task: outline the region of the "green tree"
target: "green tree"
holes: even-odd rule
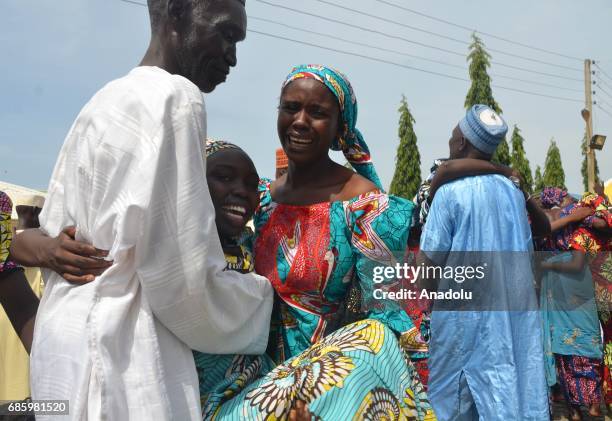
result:
[[[529,161],[526,156],[524,148],[524,139],[520,133],[520,129],[515,125],[514,126],[511,139],[512,149],[511,166],[519,172],[524,182],[524,189],[531,194],[533,191],[533,180]]]
[[[543,178],[544,186],[549,187],[553,187],[566,188],[565,183],[565,176],[562,164],[560,153],[555,141],[552,138],[551,141],[546,158]]]
[[[586,157],[587,142],[586,133],[585,133],[582,140],[581,145],[581,152],[583,156],[583,159],[581,167],[581,174],[582,174],[584,190],[585,192],[589,190],[588,188],[587,155]],[[595,184],[600,183],[599,172],[598,164],[595,158]]]
[[[469,65],[469,73],[471,85],[466,97],[464,105],[467,110],[477,104],[483,104],[487,105],[497,112],[501,114],[502,110],[493,97],[490,78],[488,74],[488,69],[490,66],[490,54],[485,50],[484,45],[480,38],[474,32],[472,35],[472,43],[469,47],[470,52],[467,58]]]
[[[510,151],[508,144],[505,138],[500,142],[491,159],[493,162],[508,166],[510,166],[512,162]]]
[[[469,65],[469,76],[471,81],[471,85],[466,97],[464,105],[467,110],[477,104],[486,104],[499,114],[503,113],[501,108],[493,97],[491,86],[491,80],[488,74],[491,56],[486,50],[482,41],[474,32],[472,35],[472,42],[469,47],[470,52],[467,58]],[[511,157],[509,147],[504,138],[493,155],[492,160],[494,162],[509,166],[511,163]]]
[[[420,155],[417,144],[417,137],[413,128],[415,121],[409,110],[405,96],[402,95],[400,106],[398,110],[400,114],[399,123],[398,134],[400,141],[396,155],[396,165],[394,174],[389,191],[392,194],[409,199],[413,198],[417,191],[421,182]]]
[[[544,182],[540,167],[538,164],[536,167],[534,179],[534,192],[540,192],[543,190],[544,186]]]

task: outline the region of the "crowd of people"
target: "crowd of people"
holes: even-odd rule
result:
[[[576,202],[562,189],[550,188],[530,196],[517,172],[490,160],[509,127],[488,105],[473,105],[453,128],[449,123],[448,159],[437,160],[413,201],[385,193],[365,139],[357,127],[357,99],[346,75],[325,65],[294,66],[281,85],[277,122],[279,146],[275,179],[261,177],[249,155],[234,142],[207,139],[203,93],[211,92],[237,63],[235,45],[247,35],[244,1],[149,0],[152,40],[140,66],[102,88],[80,112],[63,145],[52,176],[44,206],[33,211],[32,222],[15,234],[10,219],[11,199],[0,192],[0,303],[30,358],[31,399],[70,401],[66,419],[161,420],[241,419],[548,420],[554,399],[564,399],[573,419],[581,419],[583,406],[591,416],[600,416],[602,403],[612,410],[612,235],[612,208],[603,191],[589,192]],[[407,284],[416,289],[447,291],[459,287],[455,279],[393,279],[380,285],[373,277],[373,268],[407,262],[425,267],[450,267],[475,254],[491,269],[482,283],[460,285],[476,294],[475,302],[373,299],[375,289]],[[43,268],[44,292],[39,303],[22,268]],[[341,151],[351,168],[332,161],[329,150]]]

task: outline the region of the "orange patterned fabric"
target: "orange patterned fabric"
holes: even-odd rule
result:
[[[288,168],[288,158],[283,149],[282,148],[278,148],[277,150],[276,148],[276,169],[281,169]]]

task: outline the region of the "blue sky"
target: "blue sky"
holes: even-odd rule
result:
[[[118,0],[3,0],[0,9],[0,42],[4,64],[0,68],[0,153],[0,180],[45,190],[58,153],[75,116],[87,101],[105,83],[124,74],[139,63],[149,41],[147,9]],[[206,97],[209,135],[234,141],[244,147],[255,162],[261,175],[274,175],[274,150],[279,144],[276,132],[276,109],[281,81],[293,65],[301,63],[324,63],[342,70],[350,78],[360,104],[358,126],[367,140],[384,185],[389,184],[393,174],[397,138],[398,104],[404,93],[415,118],[424,177],[434,158],[447,155],[450,132],[464,113],[463,104],[469,83],[276,39],[250,32],[238,50],[238,63],[225,84]],[[612,2],[604,0],[581,2],[567,0],[463,1],[434,1],[390,0],[397,4],[478,30],[572,56],[597,60],[604,71],[612,77]],[[573,192],[581,191],[579,142],[585,129],[580,113],[583,103],[532,96],[495,88],[493,93],[510,125],[518,124],[526,140],[525,146],[533,171],[536,164],[543,165],[550,139],[554,137],[560,148],[568,187]],[[467,79],[467,70],[451,67],[303,33],[253,18],[261,17],[464,67],[466,58],[272,7],[257,0],[247,0],[248,28]],[[313,0],[294,1],[268,0],[273,2],[465,54],[467,45],[372,19]],[[494,84],[545,94],[583,100],[584,83],[525,72],[493,64],[490,70]],[[381,4],[375,0],[328,0],[466,42],[470,32]],[[483,36],[487,47],[581,70],[583,62],[546,54]],[[583,73],[492,52],[493,61],[571,78],[583,79]],[[597,154],[603,179],[612,177],[612,138],[604,151]],[[595,132],[612,136],[612,117],[595,108]],[[500,74],[561,87],[553,88],[499,78]],[[595,97],[607,102],[604,106],[612,114],[612,97],[599,90]],[[612,96],[612,79],[602,78],[610,85],[603,88]]]

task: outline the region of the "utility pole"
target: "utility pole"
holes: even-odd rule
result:
[[[595,156],[593,151],[590,146],[590,142],[593,135],[592,116],[593,111],[592,102],[592,96],[591,65],[592,61],[587,58],[584,62],[585,90],[585,108],[586,112],[583,111],[582,115],[586,123],[586,134],[587,138],[586,147],[588,185],[588,189],[590,192],[594,192],[595,182]]]

